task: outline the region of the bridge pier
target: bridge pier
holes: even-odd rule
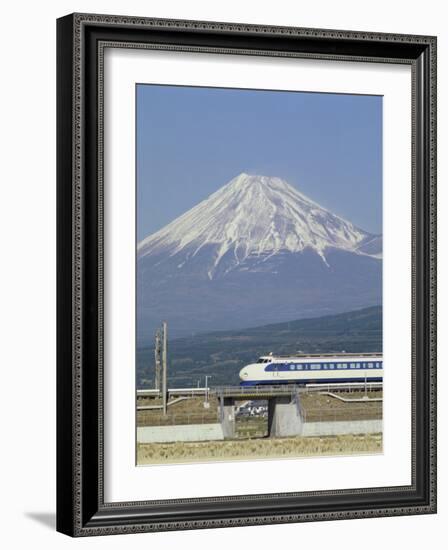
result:
[[[292,396],[282,396],[272,397],[268,399],[268,437],[285,437],[302,435],[303,429],[303,421],[298,393]]]
[[[236,431],[235,428],[235,399],[232,397],[225,397],[221,395],[219,398],[219,415],[221,423],[224,436],[225,439],[231,439],[235,438]]]

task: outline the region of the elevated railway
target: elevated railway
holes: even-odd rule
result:
[[[354,383],[309,384],[307,385],[291,384],[261,385],[251,386],[222,386],[195,388],[168,388],[167,392],[169,398],[180,397],[192,397],[209,396],[257,399],[286,396],[298,393],[323,392],[327,392],[365,391],[382,390],[382,382],[358,382]],[[161,391],[156,389],[137,389],[137,398],[150,397],[157,398],[161,396]]]
[[[341,383],[297,385],[299,384],[286,384],[243,386],[221,386],[197,388],[169,388],[165,397],[166,407],[178,402],[190,399],[204,398],[204,406],[209,407],[211,397],[218,401],[218,422],[223,439],[234,439],[236,435],[236,413],[238,401],[261,400],[266,400],[268,404],[268,437],[286,437],[303,435],[307,429],[326,434],[336,430],[360,430],[364,433],[371,431],[381,431],[380,420],[365,419],[360,417],[356,422],[340,423],[334,422],[331,426],[324,423],[313,425],[307,422],[307,416],[301,404],[303,399],[308,398],[312,395],[330,395],[337,398],[339,393],[347,394],[352,391],[365,392],[364,398],[354,399],[347,399],[347,403],[363,403],[382,400],[368,397],[366,393],[382,389],[382,382],[345,382]],[[137,393],[137,402],[144,397],[147,401],[137,404],[137,411],[163,410],[164,406],[162,402],[163,397],[161,391],[153,389],[147,390],[139,389]],[[341,397],[342,402],[346,399]]]

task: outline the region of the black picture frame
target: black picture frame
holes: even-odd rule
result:
[[[72,14],[57,20],[57,328],[57,530],[70,536],[81,536],[219,527],[431,513],[436,513],[436,37],[283,27],[86,14]],[[104,45],[111,42],[126,47],[138,47],[142,44],[199,51],[277,56],[408,64],[412,67],[412,108],[413,145],[412,162],[413,212],[412,247],[413,251],[412,388],[412,482],[411,486],[279,494],[250,495],[155,502],[148,501],[111,503],[104,502],[102,431],[103,427],[102,296],[103,189],[101,175],[102,159],[101,62]]]

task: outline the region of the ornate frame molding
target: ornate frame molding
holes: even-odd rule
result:
[[[58,530],[73,536],[84,536],[181,529],[190,529],[432,513],[436,511],[436,43],[436,37],[361,32],[85,14],[73,14],[58,21],[58,327]],[[103,144],[103,56],[105,47],[142,48],[227,54],[301,57],[362,62],[403,63],[412,65],[413,128],[412,163],[413,206],[413,304],[413,482],[411,486],[367,489],[226,497],[164,501],[126,502],[114,504],[104,502],[102,428],[103,378],[102,352],[103,298],[103,183],[102,166]],[[197,511],[186,518],[185,506],[202,504],[218,505],[213,517]],[[281,501],[293,498],[310,501],[309,510],[291,511],[291,504]],[[168,506],[170,510],[162,520],[152,517],[154,507]],[[95,327],[86,318],[86,304],[96,309]],[[85,422],[86,414],[96,412],[97,420],[93,428]],[[331,498],[335,505],[329,510],[319,502],[322,497]],[[276,513],[263,513],[268,501],[276,502]],[[391,496],[391,503],[378,503],[379,493]],[[360,503],[358,509],[343,506],[351,498]],[[189,45],[185,32],[202,44]],[[424,394],[416,391],[417,384],[425,383]],[[252,47],[237,45],[237,36]],[[247,507],[248,502],[257,503],[256,511]],[[97,124],[93,128],[92,113],[97,115]],[[425,413],[423,420],[417,419],[417,411]],[[96,239],[94,245],[89,245],[92,235]]]

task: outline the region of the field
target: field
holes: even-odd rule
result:
[[[137,426],[153,426],[174,425],[197,424],[213,423],[218,421],[218,400],[214,397],[209,398],[209,407],[204,409],[204,398],[195,398],[174,402],[176,400],[171,400],[174,404],[169,404],[167,410],[167,416],[163,415],[161,410],[139,410],[137,413]],[[161,405],[161,399],[144,398],[138,401],[138,406],[148,406]]]
[[[329,395],[313,393],[301,395],[301,403],[304,419],[306,421],[332,421],[365,420],[378,419],[382,418],[382,401],[361,401],[345,402]],[[364,392],[356,391],[352,392],[339,392],[337,395],[342,398],[356,400],[364,398]],[[382,391],[373,391],[368,393],[368,397],[372,399],[377,399],[382,398]]]
[[[382,434],[372,434],[370,435],[346,435],[326,437],[304,437],[271,439],[265,438],[238,440],[189,443],[143,444],[137,444],[137,463],[141,465],[167,463],[180,463],[196,461],[212,461],[301,457],[322,456],[377,454],[382,452]]]

